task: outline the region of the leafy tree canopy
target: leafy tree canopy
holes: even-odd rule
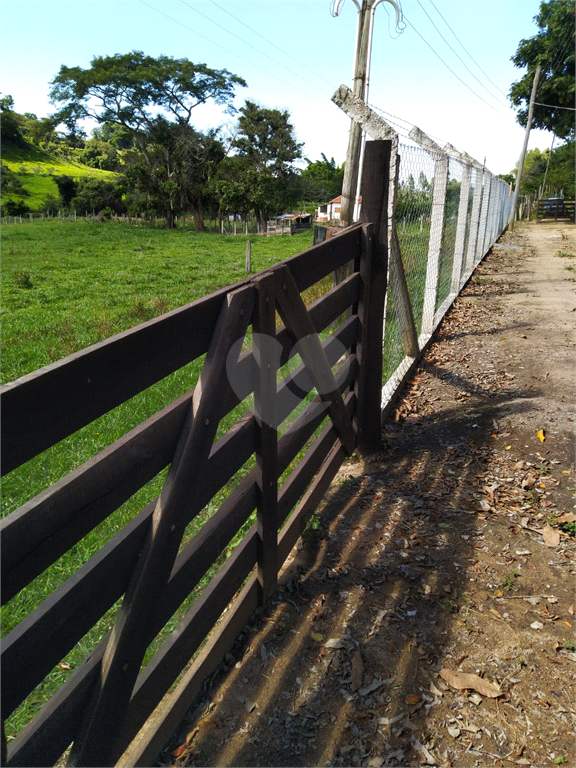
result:
[[[294,135],[294,128],[289,119],[289,112],[281,110],[259,107],[256,103],[247,100],[240,110],[240,116],[238,122],[238,132],[232,144],[239,154],[248,158],[259,168],[267,168],[274,174],[293,170],[293,162],[297,159],[302,157],[302,144],[298,143]]]
[[[539,31],[535,36],[520,41],[516,54],[511,59],[518,68],[527,68],[526,74],[511,86],[509,97],[514,107],[518,108],[517,119],[522,126],[526,125],[533,80],[537,65],[541,64],[541,73],[534,112],[533,123],[535,127],[553,132],[558,138],[569,139],[574,137],[574,119],[575,75],[574,32],[575,20],[575,0],[542,0],[539,13],[535,18]]]
[[[338,167],[333,157],[329,162],[323,152],[321,155],[322,159],[315,162],[308,161],[308,166],[301,172],[301,176],[303,183],[303,188],[302,192],[304,199],[319,202],[325,202],[334,198],[341,194],[344,171],[344,166]]]
[[[73,131],[81,118],[90,117],[101,123],[116,123],[135,133],[142,133],[151,128],[160,109],[180,124],[188,124],[195,107],[212,99],[218,104],[231,106],[235,86],[247,86],[243,79],[225,70],[212,69],[203,64],[194,64],[185,58],[177,59],[166,56],[152,57],[136,50],[130,53],[94,57],[89,68],[63,66],[52,81],[50,95],[52,103],[62,105],[56,116]]]
[[[294,167],[294,161],[302,156],[302,144],[297,141],[288,111],[261,107],[251,101],[246,101],[240,112],[236,135],[230,146],[238,152],[226,166],[226,175],[220,187],[221,191],[225,190],[228,202],[243,196],[245,208],[253,210],[262,228],[267,219],[296,204],[300,197],[301,183]]]

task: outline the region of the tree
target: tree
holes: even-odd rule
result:
[[[303,145],[296,140],[288,111],[264,108],[251,101],[247,101],[240,111],[237,133],[231,144],[237,154],[228,163],[226,169],[228,176],[223,179],[227,183],[219,187],[226,190],[227,200],[242,199],[244,208],[253,210],[261,228],[265,226],[267,218],[276,215],[297,202],[300,197],[301,186],[293,162],[302,156],[301,149]],[[221,199],[221,208],[225,207]]]
[[[573,198],[575,193],[575,141],[567,142],[551,151],[547,150],[541,151],[537,148],[527,151],[520,190],[521,194],[533,194],[539,192],[542,185],[546,181],[545,189],[541,191],[546,196],[559,195],[562,191],[565,198]],[[515,181],[517,174],[517,167],[512,173],[500,177],[507,181]]]
[[[573,140],[562,145],[554,149],[551,153],[550,162],[546,179],[546,187],[554,190],[558,193],[563,191],[565,199],[574,199],[575,195],[575,175],[574,170],[576,162],[576,142]]]
[[[344,172],[344,166],[338,167],[333,157],[329,162],[323,152],[321,155],[322,159],[315,162],[308,161],[308,166],[301,172],[302,186],[302,199],[318,202],[324,202],[333,199],[341,194]]]
[[[64,207],[68,207],[72,199],[76,196],[78,185],[76,181],[72,177],[65,175],[55,176],[54,179],[57,185],[61,201]]]
[[[173,227],[175,216],[184,211],[192,211],[197,231],[204,231],[204,212],[212,201],[210,195],[210,182],[225,154],[216,131],[210,131],[206,134],[196,131],[191,126],[170,123],[162,118],[158,118],[149,133],[149,142],[146,163],[142,159],[142,155],[126,156],[126,184],[141,194],[130,198],[131,212],[150,214],[163,213],[167,218],[167,227]]]
[[[1,136],[3,141],[14,143],[20,143],[23,141],[22,128],[22,117],[14,111],[14,103],[13,98],[9,95],[5,95],[0,98],[1,126]]]
[[[51,84],[50,96],[52,103],[63,105],[57,115],[62,123],[73,129],[82,118],[90,117],[102,124],[109,123],[122,126],[130,132],[139,148],[145,155],[147,134],[154,125],[159,109],[180,124],[190,124],[192,109],[212,99],[218,104],[230,106],[236,85],[247,86],[243,79],[225,70],[214,70],[203,64],[195,64],[184,58],[180,59],[164,56],[156,58],[134,51],[128,54],[93,57],[90,68],[70,67],[63,65]]]
[[[130,177],[137,185],[150,210],[162,209],[169,227],[174,225],[174,217],[192,200],[199,202],[197,184],[199,179],[197,156],[203,156],[209,143],[213,147],[215,137],[208,138],[203,147],[198,134],[190,126],[192,111],[197,106],[211,100],[230,109],[235,87],[247,85],[243,79],[225,70],[212,69],[203,64],[194,64],[188,60],[162,56],[154,58],[135,51],[129,54],[95,57],[87,69],[63,66],[53,80],[50,95],[53,103],[62,105],[56,116],[73,134],[77,129],[78,122],[87,116],[96,119],[102,126],[113,125],[121,127],[131,136],[138,155],[132,157]]]
[[[575,124],[574,119],[575,71],[574,36],[575,10],[574,0],[542,0],[538,15],[534,18],[540,30],[535,36],[520,41],[516,54],[511,59],[518,68],[527,68],[526,74],[511,86],[509,97],[514,107],[518,108],[517,121],[525,127],[527,123],[528,108],[536,65],[541,64],[541,72],[533,119],[533,127],[551,131],[560,139],[574,139]]]

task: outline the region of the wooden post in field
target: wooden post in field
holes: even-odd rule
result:
[[[246,246],[246,253],[245,270],[247,274],[250,274],[251,270],[251,241],[247,239]]]
[[[360,271],[364,284],[364,291],[357,310],[362,326],[362,336],[355,352],[361,367],[356,387],[358,401],[357,420],[358,448],[363,455],[379,450],[381,443],[381,399],[383,352],[384,301],[387,287],[388,253],[388,203],[390,162],[392,140],[367,141],[362,176],[363,217],[366,222],[363,232],[363,244],[360,262]]]

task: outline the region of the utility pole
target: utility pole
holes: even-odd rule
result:
[[[400,19],[400,11],[394,0],[361,0],[361,5],[358,0],[353,0],[357,8],[358,16],[352,93],[366,102],[368,95],[370,61],[375,8],[382,1],[388,2],[395,7],[397,24]],[[361,126],[351,119],[349,140],[344,173],[340,219],[347,226],[352,223],[354,216],[355,201],[359,193],[360,161],[363,144],[363,134]],[[338,16],[343,0],[335,0],[332,12],[334,16]]]
[[[527,149],[534,109],[534,104],[536,96],[541,69],[541,65],[538,64],[535,72],[530,100],[526,129],[522,151],[519,159],[518,170],[511,213],[509,221],[509,229],[513,232],[519,197],[519,193],[522,176],[524,162]]]

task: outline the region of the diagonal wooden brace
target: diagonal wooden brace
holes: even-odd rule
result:
[[[81,766],[109,765],[115,742],[120,733],[129,702],[147,647],[151,641],[150,626],[169,579],[188,519],[186,512],[188,500],[194,495],[196,485],[202,477],[217,430],[227,389],[226,372],[227,359],[233,345],[244,336],[251,319],[255,296],[254,286],[246,286],[228,294],[225,298],[200,377],[194,391],[190,410],[169,471],[152,518],[148,536],[111,634],[102,663],[101,673],[82,729],[72,749],[69,764]]]
[[[348,415],[329,363],[321,344],[315,328],[288,267],[284,265],[274,270],[276,299],[279,313],[289,332],[293,335],[295,342],[299,342],[299,352],[306,367],[310,373],[322,401],[328,405],[331,418],[347,455],[351,455],[356,448],[356,435],[351,421]]]

